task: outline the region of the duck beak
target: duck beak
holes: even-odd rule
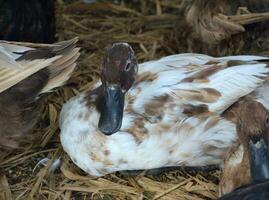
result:
[[[105,100],[103,105],[101,109],[101,113],[98,126],[99,130],[103,132],[106,135],[110,135],[116,132],[121,128],[122,122],[123,113],[124,105],[124,98],[125,94],[122,90],[120,86],[114,85],[112,86],[106,86],[105,89]]]
[[[269,178],[269,159],[268,148],[266,143],[263,138],[258,138],[260,139],[253,141],[254,140],[250,140],[248,145],[250,160],[250,164],[252,181],[260,181]]]

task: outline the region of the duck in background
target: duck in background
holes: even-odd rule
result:
[[[17,41],[23,42],[42,43],[50,43],[55,42],[55,36],[56,28],[55,23],[54,0],[29,0],[25,1],[17,0],[0,0],[0,40]]]
[[[269,199],[269,180],[265,180],[263,181],[255,182],[238,188],[234,191],[233,192],[223,196],[224,197],[219,198],[219,200],[260,200],[264,200]]]
[[[269,134],[269,113],[263,105],[252,98],[245,98],[230,109],[230,116],[234,115],[236,123],[236,127],[239,138],[239,142],[237,146],[233,147],[227,157],[224,164],[224,170],[220,185],[220,196],[225,195],[219,199],[222,200],[238,199],[245,200],[249,199],[254,200],[260,200],[269,199],[269,154],[268,150]]]
[[[256,56],[233,56],[216,58],[200,54],[181,54],[164,57],[159,60],[151,61],[138,65],[134,51],[128,43],[115,43],[106,51],[101,68],[101,80],[92,88],[71,99],[63,106],[60,116],[61,142],[64,149],[76,165],[93,176],[100,176],[117,171],[130,170],[153,169],[174,166],[204,166],[221,164],[228,149],[236,143],[237,137],[235,126],[233,122],[222,117],[221,114],[242,97],[256,91],[253,95],[261,101],[267,102],[266,106],[269,106],[269,99],[262,95],[265,87],[268,83],[264,82],[268,76],[269,70],[267,64],[262,62],[268,58]]]
[[[0,41],[0,126],[0,158],[3,159],[11,151],[23,147],[31,141],[32,135],[31,133],[39,119],[44,109],[44,105],[43,98],[38,98],[44,93],[51,92],[53,89],[62,85],[68,80],[76,65],[76,61],[79,55],[79,50],[76,45],[78,39],[74,37],[74,39],[49,45],[42,44],[20,43],[4,41]]]
[[[250,54],[269,55],[269,41],[268,37],[269,33],[269,5],[268,0],[262,0],[258,1],[254,0],[242,0],[234,1],[218,0],[212,1],[202,0],[198,1],[192,0],[182,1],[180,12],[179,10],[180,15],[177,20],[175,26],[177,46],[179,52],[190,52],[201,53],[213,56],[220,56]]]

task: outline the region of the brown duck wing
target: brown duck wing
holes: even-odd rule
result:
[[[38,121],[44,108],[44,101],[37,98],[40,93],[48,92],[54,88],[62,85],[70,76],[75,67],[77,59],[79,55],[79,49],[75,47],[77,40],[75,37],[75,39],[58,43],[51,45],[35,44],[0,42],[0,44],[8,53],[8,57],[5,59],[11,59],[19,65],[10,67],[6,65],[0,65],[0,149],[0,160],[8,152],[30,142],[33,138],[33,134],[30,134]],[[3,64],[6,60],[2,61]]]
[[[41,92],[46,92],[50,90],[55,87],[61,86],[70,76],[75,67],[75,62],[79,55],[79,49],[75,47],[76,43],[78,39],[74,37],[74,39],[57,43],[50,45],[39,44],[23,43],[18,43],[2,41],[0,43],[0,47],[3,51],[0,51],[0,92],[4,91],[39,71],[43,69],[48,69],[49,77],[48,83],[44,87]]]

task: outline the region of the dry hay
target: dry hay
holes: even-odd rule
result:
[[[178,14],[181,0],[168,0],[161,3],[157,0],[137,0],[132,3],[123,5],[109,3],[83,4],[79,2],[65,2],[57,0],[57,11],[58,39],[62,40],[71,38],[78,35],[80,39],[81,55],[77,69],[66,86],[49,95],[46,111],[35,133],[39,139],[35,144],[26,151],[11,156],[0,164],[5,174],[0,177],[0,199],[7,200],[16,199],[46,199],[51,200],[62,199],[66,200],[73,199],[157,199],[165,200],[176,199],[188,199],[192,200],[205,199],[216,199],[217,195],[219,171],[208,174],[190,174],[177,171],[170,172],[157,176],[147,176],[141,175],[132,177],[119,175],[118,173],[95,179],[84,173],[72,164],[67,155],[63,153],[59,140],[58,117],[63,103],[73,96],[91,85],[98,77],[101,60],[105,47],[116,41],[125,41],[130,43],[136,51],[139,62],[149,60],[176,53],[174,24]],[[53,172],[49,171],[53,159],[61,156],[61,168]],[[44,158],[50,159],[46,166],[37,163]]]

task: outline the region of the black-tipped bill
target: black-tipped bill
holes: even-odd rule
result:
[[[101,109],[101,113],[98,126],[100,131],[101,131],[106,135],[110,135],[116,132],[121,128],[122,122],[123,113],[124,105],[124,94],[119,86],[115,85],[111,86],[106,86],[105,88],[105,92],[104,103]]]
[[[251,140],[250,140],[248,145],[249,149],[250,163],[251,173],[252,181],[260,181],[269,178],[269,159],[268,148],[263,138],[259,138],[261,139],[255,141]]]

